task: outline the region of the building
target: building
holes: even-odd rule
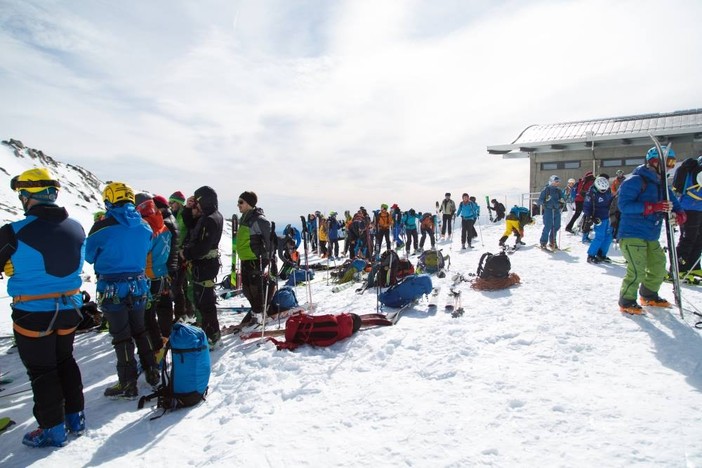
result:
[[[510,144],[487,146],[488,153],[508,158],[530,158],[529,193],[540,192],[547,182],[550,175],[556,174],[565,180],[570,178],[579,179],[586,171],[592,171],[595,175],[605,173],[612,177],[620,169],[628,173],[643,162],[647,151],[653,144],[649,134],[658,137],[663,144],[671,144],[679,161],[702,154],[702,108],[661,114],[651,114],[529,126]]]

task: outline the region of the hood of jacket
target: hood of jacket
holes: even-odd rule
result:
[[[207,186],[202,186],[195,191],[194,195],[200,206],[202,210],[205,215],[209,215],[218,210],[218,201],[216,192],[211,187]]]
[[[121,205],[113,206],[107,211],[106,216],[114,218],[119,224],[130,227],[140,225],[142,222],[142,218],[140,214],[136,209],[134,204],[130,203],[126,203]]]

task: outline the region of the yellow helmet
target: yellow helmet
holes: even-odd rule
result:
[[[125,183],[119,182],[109,182],[103,191],[103,199],[106,204],[115,205],[126,202],[135,203],[135,195],[133,189]]]
[[[34,168],[23,172],[19,176],[15,176],[11,181],[11,189],[15,191],[24,191],[33,194],[42,192],[47,189],[51,188],[56,189],[60,188],[60,183],[51,174],[47,168]]]

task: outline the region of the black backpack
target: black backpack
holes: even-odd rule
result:
[[[482,279],[503,278],[507,278],[509,275],[511,267],[511,263],[504,251],[494,256],[492,253],[486,252],[481,256],[476,274]]]

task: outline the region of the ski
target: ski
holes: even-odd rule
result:
[[[357,284],[353,281],[348,281],[348,282],[340,284],[338,284],[332,287],[332,293],[337,293],[347,289]]]
[[[490,205],[490,200],[488,195],[486,195],[485,198],[488,211],[489,215],[489,219],[492,223],[493,222],[492,209]]]
[[[428,302],[428,306],[429,310],[437,308],[438,299],[441,289],[440,285],[439,287],[434,287],[430,296],[429,297]]]
[[[0,433],[4,432],[7,429],[13,425],[17,423],[8,417],[3,417],[1,418],[0,419]]]
[[[681,319],[684,319],[680,281],[678,260],[676,252],[674,225],[670,221],[671,215],[669,212],[665,218],[665,223],[668,252],[669,257],[675,303],[678,308]],[[653,141],[658,152],[659,158],[658,170],[663,182],[662,188],[664,191],[664,201],[671,203],[669,183],[667,177],[667,161],[669,152],[672,144],[668,143],[664,152],[661,144],[657,137],[653,135],[650,131],[649,136]]]
[[[263,324],[259,320],[255,318],[252,312],[249,312],[242,320],[239,324],[222,327],[220,330],[220,336],[225,336],[240,333],[245,330],[252,331],[259,327],[263,327]],[[272,323],[278,320],[285,319],[293,315],[307,311],[305,308],[299,307],[284,311],[268,316],[265,321],[266,324]]]
[[[462,291],[452,287],[449,292],[449,297],[452,302],[446,305],[446,311],[451,313],[452,318],[456,318],[463,315],[464,311],[461,300],[461,293]]]
[[[219,312],[244,313],[252,310],[250,306],[245,306],[241,305],[243,306],[218,306],[217,309],[218,313]]]

